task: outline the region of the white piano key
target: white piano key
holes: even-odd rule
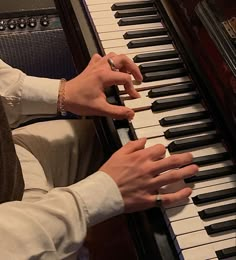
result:
[[[121,39],[107,40],[101,42],[101,43],[104,49],[113,48],[122,47],[126,48],[129,50],[127,46],[127,44],[131,41],[130,39],[126,39],[120,38]],[[160,36],[155,36],[149,37],[149,39],[156,39],[160,38],[167,36],[167,33],[166,35]],[[146,39],[148,38],[145,37],[146,38],[142,37],[144,38],[139,38],[139,40]],[[139,48],[135,48],[141,50],[143,48],[145,48],[146,47],[143,47]],[[157,47],[162,46],[160,45],[154,45]],[[157,49],[158,51],[158,48]]]
[[[104,11],[108,12],[106,11],[111,11],[111,8],[113,3],[107,2],[109,3],[99,3],[97,2],[96,4],[92,4],[87,2],[87,6],[88,6],[90,12],[97,12]],[[113,2],[116,3],[116,1]],[[123,2],[125,2],[124,0]]]
[[[226,160],[224,161],[212,164],[199,167],[199,170],[204,171],[202,170],[207,170],[219,168],[233,165],[233,161],[229,160]]]
[[[114,11],[108,10],[110,11],[106,11],[106,16],[105,14],[106,19],[114,20],[113,21],[113,23],[118,22],[120,18],[117,18],[113,15],[115,15],[116,11]],[[90,14],[93,20],[95,21],[97,19],[104,19],[104,11],[100,11],[102,12],[90,12]],[[99,22],[98,25],[100,25]],[[107,24],[106,22],[105,24]]]
[[[101,4],[87,5],[90,13],[93,12],[105,11],[109,11],[111,10],[111,6],[113,6],[109,3],[105,4]]]
[[[111,40],[114,39],[124,39],[124,36],[123,36],[127,31],[127,29],[123,30],[125,29],[122,29],[122,27],[120,31],[113,31],[112,33],[110,32],[99,33],[99,37],[101,41]],[[160,23],[156,23],[155,26],[148,27],[148,29],[153,29],[153,28],[157,29],[158,28],[164,28],[164,26]],[[134,31],[137,31],[137,29],[134,29]],[[142,30],[144,29],[139,29]],[[129,31],[131,31],[130,29]]]
[[[178,236],[177,239],[179,245],[182,250],[184,250],[190,248],[208,244],[224,240],[234,238],[236,237],[236,233],[235,231],[229,232],[222,232],[217,235],[208,235],[205,230],[200,230],[202,231],[198,231],[191,233]]]
[[[235,174],[230,175],[222,177],[218,177],[214,179],[201,181],[200,182],[190,183],[187,185],[193,189],[193,190],[202,188],[216,185],[219,183],[225,183],[232,182],[236,181],[236,171]]]
[[[94,22],[95,26],[101,26],[110,25],[114,25],[112,24],[119,26],[118,24],[117,23],[118,21],[118,20],[110,18],[108,18],[104,17],[106,18],[93,19],[93,24]]]
[[[226,150],[222,143],[215,143],[217,144],[213,144],[201,147],[190,149],[185,150],[181,151],[181,153],[184,152],[191,152],[193,156],[193,157],[197,157],[207,155],[215,154],[219,153],[226,152]],[[175,153],[170,153],[172,154],[176,153],[174,152]],[[178,153],[180,153],[179,152],[175,152]]]
[[[167,139],[164,137],[157,137],[148,139],[147,140],[145,147],[149,147],[154,145],[157,144],[163,144],[166,148],[173,140],[184,139],[184,137],[180,137],[171,139]],[[203,136],[210,134],[213,134],[217,132],[214,131],[210,131],[205,133],[194,135],[190,136],[192,137]]]
[[[93,9],[90,13],[91,16],[93,20],[99,19],[103,19],[104,17],[104,11],[93,11]],[[115,15],[117,11],[113,11],[110,9],[111,10],[107,10],[106,13],[106,19],[113,19],[114,22],[118,22],[121,18],[116,18]],[[89,6],[88,9],[91,10],[91,6]],[[134,17],[133,15],[132,17]],[[157,14],[157,11],[156,12]]]
[[[171,44],[164,44],[166,45],[161,45],[148,47],[138,48],[134,48],[128,49],[128,47],[120,47],[108,48],[104,50],[106,54],[113,52],[121,54],[129,54],[136,53],[138,54],[148,52],[157,51],[174,50],[174,46]]]
[[[98,25],[97,24],[96,29],[98,33],[98,34],[108,32],[112,33],[117,31],[121,31],[125,30],[130,31],[140,29],[144,29],[159,28],[160,24],[161,23],[157,22],[155,23],[140,24],[134,25],[120,26],[116,23],[117,24],[103,25]]]
[[[136,111],[134,119],[131,121],[134,128],[136,129],[151,126],[160,125],[159,121],[163,118],[168,116],[172,116],[184,114],[196,112],[205,111],[205,110],[201,103],[189,106],[186,106],[182,108],[169,109],[162,111],[152,112],[152,110],[151,109],[137,112]]]
[[[201,156],[214,154],[226,152],[226,150],[222,143],[216,143],[218,144],[214,144],[210,145],[195,149],[192,149],[191,152],[193,156],[193,157],[197,157]]]
[[[94,18],[93,21],[94,25],[97,26],[112,25],[116,25],[123,28],[122,29],[122,30],[126,29],[127,26],[131,26],[129,25],[124,25],[120,26],[118,23],[121,18],[115,18],[114,16],[114,19],[111,15],[109,16],[108,14],[108,17],[103,15],[103,18]],[[140,18],[145,16],[139,16]],[[90,6],[89,9],[92,7],[94,6]],[[91,16],[93,16],[92,14],[94,13],[91,13]],[[156,23],[161,23],[157,21]],[[146,15],[145,17],[147,17]],[[149,24],[151,24],[150,22]]]
[[[164,59],[156,61],[155,60],[153,61],[149,61],[138,63],[134,63],[138,66],[142,64],[149,63],[149,64],[154,63],[161,63],[165,61],[181,61],[181,59],[179,58],[172,58],[170,59]]]
[[[164,86],[176,84],[181,83],[190,82],[190,80],[189,76],[184,76],[186,77],[181,77],[169,79],[155,81],[149,82],[139,82],[133,81],[133,85],[134,87],[137,91],[150,90],[150,89]],[[126,93],[123,85],[118,85],[118,87],[120,94]]]
[[[185,250],[182,251],[183,258],[186,260],[201,260],[212,259],[210,260],[218,259],[216,253],[216,251],[231,247],[234,247],[236,244],[236,237],[230,239],[224,240],[210,244],[200,246],[192,248]],[[227,260],[229,260],[228,257]]]
[[[206,119],[202,120],[201,120],[193,122],[183,124],[179,124],[174,126],[164,126],[164,127],[160,125],[154,126],[144,127],[137,129],[135,129],[135,132],[138,138],[146,137],[147,138],[151,138],[161,136],[163,136],[165,131],[171,128],[178,127],[194,125],[202,123],[210,122],[212,120]]]
[[[182,59],[180,57],[178,58],[165,59],[159,60],[160,62],[166,60],[171,60]],[[141,65],[140,64],[148,62],[148,63],[151,62],[158,62],[158,60],[154,61],[156,60],[152,61],[145,61],[140,63],[136,63],[137,65]],[[128,54],[127,56],[131,59],[132,59],[137,55],[135,54]]]
[[[112,4],[116,3],[127,2],[135,2],[144,1],[142,0],[127,0],[129,1],[121,0],[85,0],[86,4],[89,5],[105,4],[110,4],[112,7]]]
[[[181,220],[194,217],[199,216],[198,213],[197,209],[194,204],[189,204],[187,205],[181,206],[168,209],[166,209],[165,213],[167,216],[170,222]],[[185,231],[184,233],[186,233]],[[175,234],[177,234],[176,232]]]
[[[181,206],[184,206],[188,204],[193,204],[192,197],[196,196],[200,194],[203,194],[211,192],[223,190],[232,188],[236,188],[236,182],[234,181],[235,182],[222,183],[224,184],[218,183],[218,184],[214,186],[210,186],[194,190],[192,192],[191,196],[187,199],[174,203],[171,205],[164,208],[168,209],[173,208]],[[160,191],[160,193],[171,193],[179,190],[184,187],[187,187],[186,183],[182,182],[184,181],[181,181],[174,183],[161,188]],[[207,206],[212,207],[217,203],[221,201],[225,201],[226,204],[229,199],[230,198],[227,198],[225,199],[214,201],[199,205],[197,205],[195,206],[199,208],[199,210],[204,207],[203,206],[207,204]]]
[[[174,228],[174,234],[178,235],[199,230],[194,227],[189,226],[184,229],[184,227],[181,227],[182,223],[187,219],[189,219],[195,217],[199,218],[203,226],[209,225],[216,222],[220,219],[228,220],[232,219],[232,213],[227,216],[220,216],[206,220],[201,220],[200,216],[199,216],[198,212],[205,209],[214,207],[218,206],[222,206],[226,204],[225,201],[220,201],[213,206],[213,205],[205,205],[201,208],[200,208],[193,204],[190,204],[173,208],[167,209],[166,209],[165,213],[169,220],[176,229],[176,232]],[[227,204],[234,203],[236,202],[236,199],[232,199],[227,201]]]
[[[225,199],[224,199],[212,202],[208,204],[208,203],[196,205],[195,206],[198,212],[203,210],[209,208],[220,206],[222,206],[226,204],[236,203],[236,198],[228,198],[227,201],[227,203]]]
[[[201,194],[209,193],[211,192],[223,190],[232,188],[236,188],[236,183],[234,180],[233,182],[223,183],[224,184],[218,183],[217,185],[211,186],[206,187],[198,189],[195,189],[192,191],[191,198]],[[208,203],[209,205],[212,203]]]
[[[147,91],[141,91],[138,93],[142,96],[140,98],[132,99],[125,100],[123,99],[127,98],[127,95],[120,95],[121,99],[125,101],[124,102],[125,106],[126,106],[134,110],[134,111],[138,111],[150,108],[152,104],[155,100],[159,100],[167,98],[166,96],[162,97],[155,98],[151,98],[147,97]],[[196,91],[192,91],[190,92],[181,94],[171,95],[167,97],[169,98],[183,96],[188,96],[192,94],[196,94]]]

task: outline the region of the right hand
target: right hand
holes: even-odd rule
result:
[[[116,183],[120,191],[124,201],[126,213],[148,209],[156,206],[156,198],[158,191],[164,186],[176,182],[192,176],[197,173],[198,167],[192,164],[192,157],[191,153],[176,154],[165,158],[165,147],[161,143],[148,148],[144,148],[147,139],[143,138],[135,141],[131,141],[111,156],[111,158],[99,169],[111,176]],[[162,194],[161,196],[163,205],[166,206],[184,199],[191,195],[192,190],[188,187],[185,187],[173,193]]]

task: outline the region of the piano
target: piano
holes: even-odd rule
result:
[[[236,2],[231,0],[69,0],[55,0],[74,60],[78,73],[83,70],[94,53],[105,54],[111,52],[128,55],[139,66],[144,78],[141,84],[134,82],[135,87],[139,92],[142,98],[130,99],[125,92],[123,86],[113,86],[107,93],[107,99],[112,103],[132,107],[136,112],[135,118],[130,122],[105,118],[95,118],[96,125],[108,157],[128,141],[144,136],[148,138],[146,147],[160,142],[165,145],[169,154],[189,151],[193,153],[195,163],[199,165],[199,173],[193,177],[170,187],[163,187],[163,192],[174,190],[183,185],[188,185],[194,189],[190,199],[167,208],[156,208],[142,212],[122,216],[110,221],[115,227],[105,231],[106,223],[96,229],[99,231],[97,242],[103,257],[91,253],[91,259],[161,259],[165,260],[180,259],[190,260],[223,259],[236,259],[236,123]],[[119,240],[124,240],[123,244],[113,245]],[[114,248],[108,249],[109,242]]]

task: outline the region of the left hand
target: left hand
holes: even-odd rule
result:
[[[103,57],[97,54],[93,56],[89,64],[81,74],[66,83],[65,100],[65,110],[78,115],[95,116],[109,116],[116,119],[127,119],[131,120],[134,116],[134,111],[128,107],[111,105],[107,102],[104,90],[113,85],[124,85],[126,91],[131,97],[135,98],[139,97],[138,92],[134,89],[130,74],[132,74],[137,81],[142,81],[142,76],[138,67],[126,55],[116,55],[115,53],[111,53]],[[118,71],[112,71],[107,59],[111,57]]]

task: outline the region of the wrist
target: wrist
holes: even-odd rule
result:
[[[66,81],[65,79],[61,79],[59,89],[58,95],[57,108],[58,113],[62,116],[66,116],[67,114],[67,112],[65,108],[65,97],[66,85]]]

